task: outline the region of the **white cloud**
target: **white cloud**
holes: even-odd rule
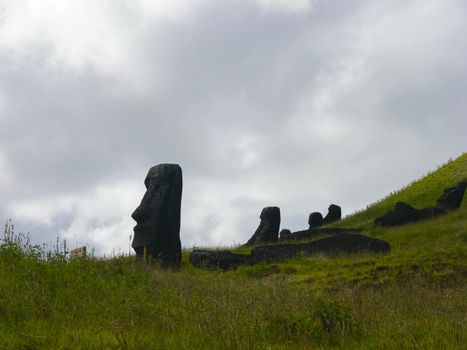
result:
[[[18,201],[14,199],[10,202],[6,210],[10,217],[20,218],[25,221],[36,223],[40,225],[51,226],[58,215],[69,212],[73,206],[73,199],[68,197],[54,196],[46,196],[48,197],[37,198],[33,198],[29,200],[22,200]]]
[[[1,168],[0,175],[0,192],[6,192],[7,189],[12,185],[13,181],[13,174],[11,164],[8,159],[5,153],[5,151],[0,150],[0,170]],[[1,112],[0,114],[0,119],[1,117]]]
[[[74,244],[86,244],[92,246],[100,253],[109,253],[113,250],[121,249],[126,252],[127,251],[129,236],[134,225],[134,220],[129,216],[139,203],[140,198],[138,193],[141,186],[134,182],[118,182],[103,184],[85,194],[75,196],[73,200],[72,219],[68,226],[60,232],[61,236]]]
[[[310,10],[312,5],[312,0],[255,0],[261,8],[270,11],[275,11],[296,12],[306,12]]]
[[[151,16],[155,16],[167,21],[177,22],[191,15],[207,3],[207,0],[138,0],[133,2],[133,6],[140,7],[139,11],[146,17]]]
[[[122,71],[127,61],[128,53],[131,49],[131,39],[134,32],[139,28],[138,13],[131,15],[131,7],[114,6],[112,1],[99,2],[88,0],[72,0],[64,2],[59,0],[45,0],[40,2],[32,0],[5,1],[4,7],[3,20],[0,20],[0,53],[7,55],[37,57],[47,63],[49,69],[68,69],[80,71],[89,68],[94,69],[103,74],[115,74]],[[122,17],[126,9],[128,16]]]
[[[330,203],[342,204],[344,214],[370,203],[465,149],[466,103],[463,94],[467,87],[464,59],[467,52],[466,40],[461,40],[467,21],[464,1],[259,1],[109,1],[45,0],[41,2],[18,0],[5,2],[0,17],[0,119],[9,123],[0,129],[0,166],[10,169],[0,175],[2,215],[13,210],[18,219],[39,224],[72,241],[87,242],[106,254],[113,249],[126,249],[133,222],[130,216],[144,192],[142,181],[149,166],[164,162],[180,162],[184,172],[184,189],[182,207],[182,241],[184,245],[216,245],[245,242],[257,227],[262,206],[280,205],[284,228],[305,229],[309,211],[325,211]]]
[[[4,118],[4,113],[3,113],[5,106],[4,108],[5,100],[2,94],[1,89],[0,91],[0,120]]]

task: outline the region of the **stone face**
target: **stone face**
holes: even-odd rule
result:
[[[260,215],[260,224],[253,235],[246,244],[251,245],[257,244],[263,242],[270,242],[277,241],[281,219],[280,214],[280,209],[277,207],[264,207]]]
[[[232,253],[229,251],[217,251],[199,250],[195,250],[191,252],[189,259],[193,266],[201,268],[214,269],[219,268],[225,270],[236,268],[242,265],[246,265],[250,264],[250,255],[236,254]]]
[[[324,225],[337,221],[341,220],[341,207],[337,205],[333,204],[331,204],[328,209],[328,213],[326,216],[323,220],[323,225]]]
[[[448,188],[444,190],[442,195],[437,199],[437,207],[446,210],[451,210],[459,208],[462,202],[466,186],[466,180],[457,184],[456,186]]]
[[[414,208],[408,204],[403,202],[397,202],[394,207],[394,209],[389,211],[381,217],[375,219],[374,223],[379,226],[385,227],[386,226],[393,226],[402,225],[407,223],[416,221],[420,219],[420,211]]]
[[[323,217],[321,213],[319,212],[314,212],[309,215],[308,223],[310,229],[318,227],[323,225]]]
[[[279,234],[279,239],[286,239],[291,236],[291,231],[288,229],[282,229]]]
[[[142,257],[146,248],[146,254],[150,257],[152,261],[160,261],[162,266],[167,267],[176,267],[180,265],[181,259],[180,224],[181,208],[182,186],[182,171],[179,165],[173,164],[161,164],[150,168],[144,181],[146,190],[139,206],[133,211],[132,218],[138,223],[134,228],[134,236],[132,245],[138,257]]]

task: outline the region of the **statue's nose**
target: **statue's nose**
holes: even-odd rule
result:
[[[131,216],[136,222],[140,222],[145,221],[148,216],[148,212],[149,211],[145,210],[141,205],[135,209]]]

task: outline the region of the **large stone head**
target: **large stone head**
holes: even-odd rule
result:
[[[260,216],[260,220],[275,227],[280,225],[280,208],[276,207],[266,207],[264,208],[263,208],[261,213]]]
[[[280,217],[280,209],[277,207],[264,207],[260,215],[260,224],[251,238],[248,240],[247,245],[257,244],[262,242],[275,241],[278,239],[279,230],[281,218]]]
[[[163,260],[174,254],[181,254],[181,247],[179,235],[180,225],[180,218],[182,187],[182,172],[180,166],[175,164],[161,164],[150,168],[144,181],[146,190],[140,205],[133,211],[132,218],[138,223],[134,228],[134,237],[132,245],[138,255],[142,254],[144,247],[146,247],[148,253],[152,256]],[[175,260],[180,259],[177,256]]]

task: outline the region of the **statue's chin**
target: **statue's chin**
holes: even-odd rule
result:
[[[146,222],[141,222],[137,223],[137,224],[133,229],[135,233],[139,233],[143,231],[147,230],[150,225],[150,222],[148,221],[144,221]]]
[[[142,246],[150,244],[151,241],[153,241],[152,237],[154,235],[149,228],[150,227],[141,227],[143,226],[139,224],[134,227],[134,235],[132,245],[133,248],[138,247],[142,247]]]

